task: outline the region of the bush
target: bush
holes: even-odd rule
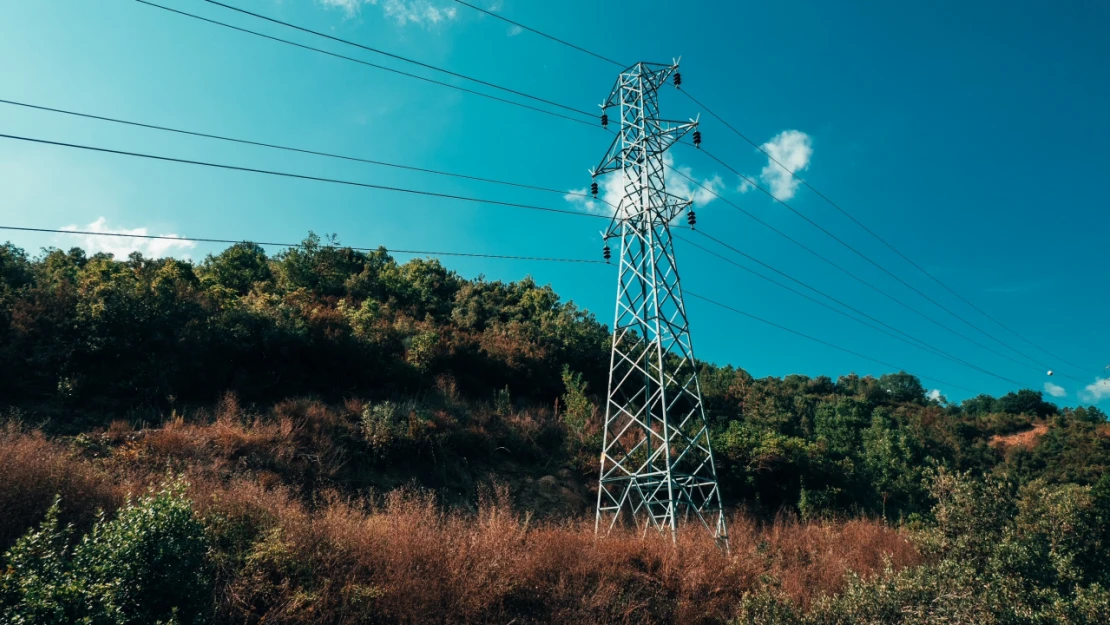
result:
[[[940,472],[933,481],[932,491],[938,502],[934,509],[935,524],[920,536],[931,562],[919,567],[887,572],[874,580],[854,579],[842,596],[821,602],[809,617],[814,624],[935,625],[954,623],[1000,624],[1098,624],[1110,622],[1110,594],[1107,590],[1107,563],[1110,559],[1101,493],[1077,485],[1051,486],[1038,481],[1019,489],[1000,479],[975,480],[967,476]]]
[[[190,500],[184,496],[184,485],[176,484],[128,503],[114,519],[102,518],[72,549],[69,545],[72,528],[58,524],[59,503],[55,502],[41,526],[26,535],[3,557],[7,568],[0,579],[0,614],[4,623],[21,624],[81,623],[111,625],[144,625],[158,623],[192,624],[204,622],[212,604],[212,584],[209,572],[208,540],[204,527],[194,514]]]

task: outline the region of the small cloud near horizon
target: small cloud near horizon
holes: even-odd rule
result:
[[[1098,403],[1105,400],[1110,399],[1110,378],[1097,378],[1095,382],[1089,385],[1080,393],[1080,397],[1083,401],[1093,403]]]
[[[110,253],[118,260],[125,259],[133,252],[140,252],[143,256],[157,258],[168,256],[175,256],[182,252],[196,247],[196,242],[174,239],[180,239],[179,235],[171,233],[156,235],[168,238],[148,239],[133,237],[115,237],[98,234],[76,235],[66,235],[67,239],[71,236],[81,241],[81,246],[89,253]],[[108,227],[106,218],[101,216],[97,220],[83,227],[75,225],[62,226],[61,230],[73,232],[108,233],[144,236],[150,235],[149,228],[143,227],[130,229]],[[188,254],[180,254],[184,258],[189,258]]]
[[[1062,398],[1067,396],[1067,391],[1063,387],[1050,382],[1045,382],[1044,387],[1044,391],[1051,396],[1057,398]]]

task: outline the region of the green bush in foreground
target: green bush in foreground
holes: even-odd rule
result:
[[[13,625],[148,625],[156,623],[182,625],[203,623],[212,606],[212,584],[208,569],[208,539],[180,485],[174,485],[131,502],[112,519],[101,518],[89,533],[71,547],[72,529],[58,524],[59,502],[55,502],[41,526],[21,538],[3,557],[4,570],[0,575],[0,622]]]
[[[740,606],[738,623],[756,625],[1101,625],[1110,621],[1110,477],[1094,487],[1032,483],[1019,489],[1001,479],[974,480],[967,476],[942,473],[934,478],[931,492],[938,502],[933,511],[936,522],[918,534],[927,564],[898,571],[888,570],[871,580],[853,578],[844,594],[819,601],[807,614],[800,614],[794,607],[772,595],[746,597]]]

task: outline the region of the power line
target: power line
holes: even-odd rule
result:
[[[144,239],[227,244],[234,245],[244,243],[266,246],[295,248],[304,246],[299,243],[283,243],[243,240],[170,236],[166,235],[147,235],[127,233],[117,233],[8,226],[0,225],[0,230],[75,235],[118,237]],[[603,261],[598,260],[546,257],[519,256],[482,253],[432,251],[400,249],[390,249],[383,246],[377,248],[340,246],[355,251],[372,252],[380,250],[393,254],[466,257],[531,261],[589,264],[607,264]]]
[[[539,186],[475,176],[369,159],[250,140],[132,121],[86,113],[8,100],[0,98],[0,103],[37,110],[91,119],[125,125],[223,141],[338,159],[457,178],[552,193],[596,199],[586,193],[553,189]],[[599,200],[611,206],[610,202]]]
[[[552,111],[532,106],[445,82],[425,77],[344,55],[244,28],[168,7],[144,0],[134,0],[139,3],[180,15],[274,41],[360,64],[365,66],[435,84],[548,115],[564,119],[591,127],[597,127],[594,123]],[[583,111],[582,114],[594,116]]]
[[[463,1],[464,0],[453,0],[457,3],[512,25],[528,31],[606,62],[619,67],[626,67],[626,65],[554,36],[547,34],[536,29],[502,16],[493,12]]]
[[[1084,367],[1061,357],[1029,340],[977,306],[941,281],[860,221],[803,178],[776,159],[759,144],[753,141],[686,91],[680,90],[685,96],[744,140],[789,174],[832,206],[873,237],[881,242],[908,263],[977,312],[1031,346],[1059,361],[1080,369]],[[584,48],[489,11],[460,0],[454,0],[455,2],[536,34],[619,67],[624,67],[623,64]],[[1043,366],[1047,366],[973,325],[971,326],[1010,349]],[[945,308],[946,311],[970,325],[966,320]],[[742,174],[736,173],[746,179]]]
[[[609,217],[599,214],[495,200],[382,185],[269,170],[162,156],[33,138],[0,133],[0,138],[120,155],[214,168],[335,184],[433,197],[530,210],[595,218],[609,219]]]
[[[746,182],[780,204],[818,230],[889,276],[921,297],[980,333],[1045,369],[1050,369],[1051,366],[1041,362],[1008,344],[975,325],[962,316],[937,301],[895,274],[888,269],[810,218],[749,177],[743,174],[703,148],[701,151],[708,157],[741,178]]]
[[[920,311],[914,307],[897,298],[819,253],[736,204],[694,178],[676,169],[672,171],[738,211],[824,262],[878,293],[944,330],[996,355],[1021,365],[1035,367],[981,343],[953,329]]]
[[[834,344],[751,314],[736,308],[687,290],[685,294],[708,303],[730,311],[734,313],[787,332],[841,351],[882,365],[900,371],[905,371],[905,369],[889,363]],[[973,390],[929,376],[918,375],[918,377],[936,382],[942,385],[966,391],[970,393],[976,393]]]
[[[442,68],[407,57],[368,46],[349,40],[280,20],[261,14],[213,0],[202,0],[205,2],[276,24],[358,48],[367,51],[436,71],[516,95],[559,108],[584,115],[588,117],[595,117],[592,113],[506,87],[467,75]],[[139,0],[146,4],[146,0]]]
[[[1055,359],[1082,370],[1084,367],[1061,357],[1036,344],[1010,328],[997,319],[980,308],[951,288],[905,254],[803,178],[795,171],[788,168],[760,145],[752,140],[702,103],[684,90],[678,90],[684,95],[718,121],[785,171],[796,180],[807,188],[905,261],[972,309],[1019,339]],[[979,329],[976,329],[1021,355],[1021,352]]]
[[[834,312],[914,347],[933,354],[1020,387],[1021,383],[987,370],[930,345],[878,319],[851,306],[736,249],[701,231],[694,231],[722,245],[820,295],[878,324],[870,323],[845,312],[769,277],[764,275],[679,235],[675,235],[676,238],[721,260]]]

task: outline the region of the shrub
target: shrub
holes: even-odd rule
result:
[[[385,457],[393,446],[394,438],[399,435],[398,412],[398,407],[392,402],[387,401],[374,404],[366,404],[363,409],[361,417],[361,428],[364,437],[377,457]]]
[[[128,503],[111,521],[103,516],[72,550],[68,545],[71,528],[59,526],[57,502],[38,529],[26,534],[4,557],[8,569],[0,579],[0,613],[5,624],[78,623],[113,625],[144,625],[158,623],[192,624],[205,622],[213,598],[209,570],[208,541],[204,527],[194,514],[191,502],[184,495],[184,484],[176,484]]]
[[[593,415],[594,407],[587,395],[588,384],[582,380],[582,373],[573,373],[567,365],[563,367],[562,378],[566,391],[562,398],[564,406],[563,421],[572,432],[578,436],[582,435],[589,420]]]
[[[72,532],[71,526],[61,526],[59,522],[59,505],[56,499],[38,529],[33,530],[17,540],[16,544],[3,557],[4,572],[0,572],[0,622],[12,625],[67,625],[77,622],[84,598],[84,589],[70,567],[69,539]]]

